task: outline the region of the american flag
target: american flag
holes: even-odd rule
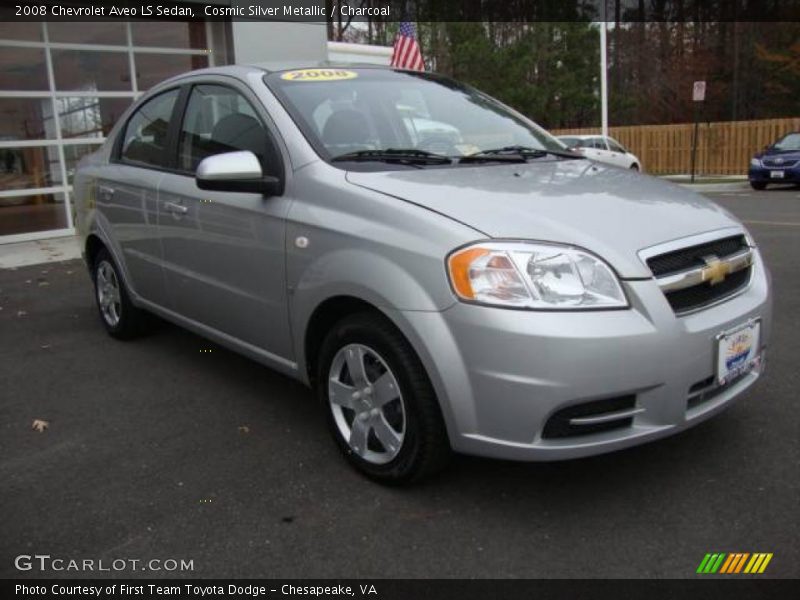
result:
[[[424,70],[424,64],[419,44],[418,44],[415,24],[408,22],[401,22],[399,30],[394,42],[394,47],[390,65],[392,66],[406,69],[417,70]]]

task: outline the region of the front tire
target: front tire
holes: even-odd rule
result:
[[[130,339],[143,333],[145,316],[143,312],[132,304],[124,281],[116,264],[108,251],[104,248],[98,252],[93,265],[92,276],[95,288],[95,297],[101,321],[107,332],[113,337],[119,339]]]
[[[750,185],[752,189],[759,191],[760,191],[765,189],[767,184],[764,182],[754,181],[750,181]]]
[[[436,472],[446,465],[451,453],[448,437],[435,393],[420,360],[404,336],[385,317],[372,313],[361,313],[347,317],[335,325],[324,340],[320,352],[316,377],[318,395],[325,408],[334,439],[350,463],[361,472],[382,483],[399,484],[411,482]]]
[[[636,171],[640,171],[640,168],[638,164],[637,163],[633,163],[630,167],[631,170]]]

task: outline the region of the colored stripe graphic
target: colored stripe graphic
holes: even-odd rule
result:
[[[699,574],[737,574],[741,573],[750,574],[762,574],[774,555],[770,553],[707,553],[702,560],[696,571]]]

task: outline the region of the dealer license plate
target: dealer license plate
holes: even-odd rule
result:
[[[774,170],[770,171],[770,178],[783,179],[785,176],[785,171],[781,170]]]
[[[717,380],[720,385],[727,383],[757,366],[759,358],[759,347],[760,323],[757,319],[735,329],[723,333],[718,336]]]

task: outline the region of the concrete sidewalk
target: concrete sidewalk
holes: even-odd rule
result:
[[[66,237],[56,238],[6,244],[0,245],[0,269],[13,269],[25,266],[45,263],[65,261],[80,258],[81,254],[77,236],[70,236]]]

